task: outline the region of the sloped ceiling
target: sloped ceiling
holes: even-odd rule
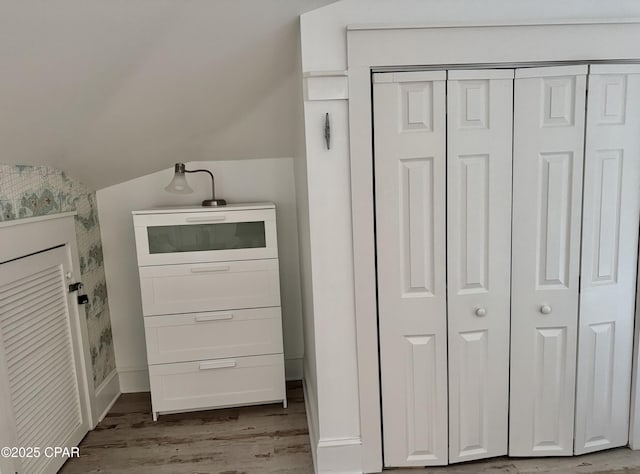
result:
[[[46,165],[60,168],[95,190],[165,168],[175,162],[294,156],[296,134],[300,132],[299,29],[297,15],[329,3],[333,0],[58,0],[49,2],[36,0],[1,0],[0,5],[0,163]]]

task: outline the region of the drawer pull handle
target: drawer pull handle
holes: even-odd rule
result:
[[[199,369],[202,370],[214,369],[227,368],[231,368],[236,367],[236,361],[231,360],[231,361],[208,362],[203,362],[199,364]]]
[[[206,217],[188,217],[184,220],[187,222],[207,223],[210,222],[218,222],[225,221],[227,217],[223,216],[218,216],[210,217],[212,216],[208,216]]]
[[[197,322],[216,321],[223,320],[228,320],[233,319],[233,313],[225,313],[227,314],[205,315],[196,316],[195,319],[196,323]]]
[[[190,269],[191,273],[201,273],[222,272],[228,271],[232,268],[229,266],[218,266],[214,267],[206,267],[192,268]]]

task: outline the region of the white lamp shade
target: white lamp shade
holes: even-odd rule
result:
[[[168,186],[164,187],[166,191],[179,194],[190,194],[194,192],[192,188],[187,184],[185,173],[176,172]]]

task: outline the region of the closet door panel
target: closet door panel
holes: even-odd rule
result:
[[[375,194],[382,402],[385,466],[439,465],[447,463],[447,351],[445,257],[445,72],[440,72],[374,74]]]
[[[514,98],[514,134],[512,268],[512,290],[509,455],[516,456],[572,455],[573,439],[579,274],[585,98],[586,92],[586,66],[571,66],[516,70]]]
[[[632,360],[640,198],[640,65],[604,65],[591,67],[587,113],[582,241],[580,315],[577,380],[575,452],[579,454],[625,445],[628,440],[629,416],[629,400]]]
[[[447,136],[447,237],[449,405],[449,462],[459,462],[507,454],[508,429],[510,277],[512,152],[513,70],[475,70],[471,71],[450,71],[447,86],[448,129]]]

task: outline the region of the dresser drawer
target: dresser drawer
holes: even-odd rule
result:
[[[278,259],[270,259],[201,264],[173,265],[139,267],[142,295],[143,312],[144,316],[235,309],[280,306]]]
[[[249,356],[282,353],[281,307],[197,313],[144,317],[148,360],[149,364],[156,364],[228,357]]]
[[[283,360],[282,354],[250,357],[232,358],[149,366],[153,411],[158,412],[181,411],[192,409],[212,408],[266,402],[277,402],[285,399]]]
[[[139,214],[134,215],[135,236],[139,266],[188,263],[277,258],[277,239],[275,209],[244,210],[240,211],[223,208],[215,208],[198,212]]]

